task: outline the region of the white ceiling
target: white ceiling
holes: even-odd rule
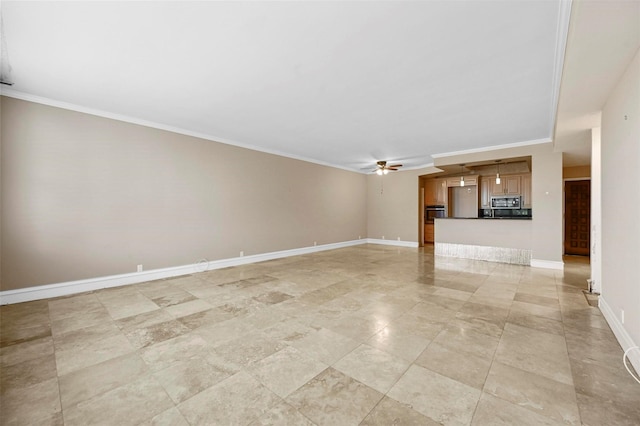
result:
[[[640,0],[616,1],[591,1],[573,1],[568,40],[558,110],[557,124],[554,141],[556,150],[564,152],[564,164],[568,166],[590,164],[591,152],[591,128],[599,127],[601,123],[601,113],[608,95],[620,78],[640,47]]]
[[[372,170],[376,160],[401,161],[407,167],[419,167],[433,162],[430,155],[509,144],[549,141],[553,136],[561,68],[568,24],[568,1],[486,1],[290,2],[2,2],[2,12],[15,85],[3,94],[153,125],[224,142],[358,171]],[[558,133],[564,135],[564,127],[558,124]]]

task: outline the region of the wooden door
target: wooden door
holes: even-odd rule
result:
[[[590,180],[582,180],[580,181],[567,181],[565,184],[565,238],[564,245],[566,255],[583,255],[588,256],[590,253]]]

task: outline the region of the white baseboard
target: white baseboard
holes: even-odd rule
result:
[[[372,244],[378,244],[394,246],[406,247],[411,248],[415,248],[419,247],[418,242],[407,241],[393,240],[379,239],[367,238],[365,242]]]
[[[286,257],[311,253],[369,243],[369,239],[362,239],[348,241],[259,254],[204,262],[196,264],[165,268],[133,273],[122,274],[32,287],[21,289],[0,291],[0,305],[4,305],[51,298],[108,288],[128,285],[212,270],[264,261]]]
[[[630,335],[627,332],[623,325],[618,319],[611,308],[603,297],[599,296],[599,308],[613,332],[616,338],[624,351],[632,347],[640,346],[640,342],[634,342]],[[640,350],[629,351],[628,358],[636,371],[640,372]],[[619,360],[622,364],[622,359]]]
[[[535,259],[531,259],[530,267],[549,269],[559,270],[563,270],[564,268],[564,262],[560,261],[554,261]]]

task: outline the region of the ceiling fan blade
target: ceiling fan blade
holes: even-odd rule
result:
[[[402,167],[402,164],[397,164],[393,165],[387,166],[387,168],[393,168]]]
[[[385,169],[393,171],[397,171],[399,169],[391,167],[388,167]]]

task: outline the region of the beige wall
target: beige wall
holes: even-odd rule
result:
[[[640,256],[640,223],[638,215],[640,204],[640,192],[637,187],[640,182],[640,51],[636,55],[619,82],[608,98],[602,113],[601,142],[601,200],[603,206],[625,206],[624,208],[602,209],[602,297],[636,345],[640,344],[640,276],[638,272],[638,260]],[[625,311],[625,321],[622,325],[621,310]]]
[[[563,170],[563,179],[568,179],[587,178],[591,177],[591,166],[588,165],[584,166],[564,167]]]
[[[1,161],[2,229],[2,290],[6,290],[132,272],[142,263],[145,270],[192,264],[203,258],[213,260],[268,252],[352,240],[366,235],[367,212],[366,207],[367,179],[364,175],[231,146],[164,131],[9,98],[2,97]]]
[[[519,249],[523,249],[527,250],[531,249],[531,237],[532,221],[528,220],[493,220],[471,219],[448,219],[436,219],[436,241],[439,243],[445,243],[494,247]]]
[[[419,218],[420,210],[418,206],[420,197],[420,175],[425,174],[425,169],[396,172],[381,176],[374,174],[367,176],[367,222],[368,238],[395,240],[419,242]]]

